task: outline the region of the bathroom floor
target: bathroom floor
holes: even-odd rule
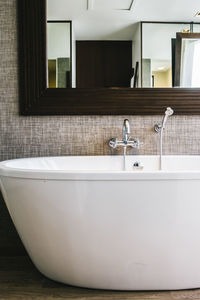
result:
[[[91,300],[112,299],[123,299],[144,300],[148,299],[155,300],[178,300],[185,299],[183,300],[200,299],[200,289],[180,291],[148,292],[120,292],[110,291],[94,290],[79,288],[68,286],[54,282],[46,278],[37,271],[28,257],[24,256],[20,256],[16,257],[0,257],[0,299],[19,299],[23,300],[36,299],[52,299],[56,300],[61,299]]]

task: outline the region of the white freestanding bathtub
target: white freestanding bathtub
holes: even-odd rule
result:
[[[78,157],[55,157],[20,159],[8,161],[0,163],[0,178],[2,192],[9,211],[18,232],[33,262],[42,273],[51,279],[72,285],[91,288],[125,290],[156,290],[196,288],[200,286],[200,156],[167,156],[163,158],[163,171],[158,171],[158,156],[127,156],[126,161],[126,171],[122,171],[123,165],[123,156],[108,156]],[[144,169],[134,169],[133,165],[137,160],[144,165]]]

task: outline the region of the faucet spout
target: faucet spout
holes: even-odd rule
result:
[[[123,125],[122,135],[123,139],[124,142],[127,143],[130,137],[129,135],[130,133],[130,124],[128,119],[125,119]]]

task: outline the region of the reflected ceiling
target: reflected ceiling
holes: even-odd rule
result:
[[[195,17],[195,15],[200,9],[200,0],[169,0],[165,1],[161,0],[133,0],[135,1],[127,0],[47,0],[48,6],[48,19],[53,20],[72,20],[76,34],[76,38],[81,40],[86,39],[117,39],[126,40],[131,38],[135,28],[134,23],[141,21],[162,21],[175,22],[173,21],[186,22],[199,22],[200,18]]]

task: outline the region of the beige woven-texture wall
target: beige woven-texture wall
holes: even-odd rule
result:
[[[0,0],[0,160],[24,157],[59,155],[92,155],[119,154],[120,152],[112,151],[108,146],[108,140],[112,137],[121,137],[122,127],[124,116],[92,116],[26,117],[19,116],[18,76],[17,41],[16,0]],[[200,154],[200,117],[196,116],[172,116],[168,122],[164,139],[164,154]],[[129,154],[158,154],[158,135],[154,133],[153,128],[154,124],[162,118],[161,116],[127,116],[130,120],[132,137],[138,137],[142,143],[140,150],[136,152],[129,150]],[[0,225],[0,245],[6,246],[11,244],[15,246],[15,242],[11,241],[9,234],[2,240],[1,231],[12,232],[9,228],[10,224],[4,209],[1,210],[2,202],[1,200],[0,211],[0,220],[4,220]]]

